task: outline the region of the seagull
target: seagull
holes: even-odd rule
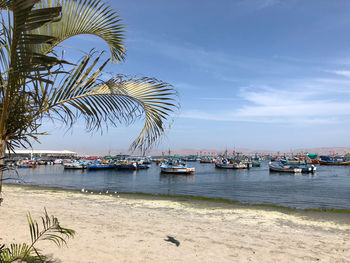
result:
[[[168,236],[167,235],[168,239],[164,239],[164,241],[173,243],[174,244],[178,247],[180,244],[180,242],[173,237],[172,236]]]
[[[84,192],[85,191],[84,188],[80,191]]]
[[[106,192],[108,195],[108,190]]]

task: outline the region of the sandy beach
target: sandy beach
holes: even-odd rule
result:
[[[7,244],[14,242],[29,242],[30,238],[25,214],[29,211],[36,220],[42,215],[45,207],[49,213],[58,217],[62,226],[74,229],[77,233],[74,239],[69,240],[68,247],[58,248],[49,243],[42,243],[38,246],[56,262],[315,262],[350,262],[350,213],[340,213],[291,211],[281,209],[253,207],[194,200],[150,197],[142,197],[134,195],[128,195],[89,193],[6,185],[4,189],[4,202],[0,209],[0,243]],[[167,241],[168,236],[172,237],[180,243],[177,244]]]

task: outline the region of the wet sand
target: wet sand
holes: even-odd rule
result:
[[[31,212],[33,218],[39,219],[46,207],[48,213],[57,216],[62,226],[74,229],[77,233],[74,239],[68,240],[68,247],[58,248],[50,243],[39,243],[38,246],[56,262],[315,262],[350,262],[350,213],[309,212],[260,207],[253,207],[181,198],[144,197],[135,195],[127,195],[90,193],[5,185],[4,190],[4,202],[0,208],[0,243],[30,242],[30,235],[26,220],[26,213]]]

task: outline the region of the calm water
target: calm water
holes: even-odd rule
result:
[[[149,170],[131,171],[118,171],[114,170],[96,171],[64,170],[62,166],[39,166],[35,169],[18,169],[19,175],[25,182],[25,184],[59,187],[67,189],[76,189],[105,190],[134,193],[138,192],[154,194],[186,195],[221,198],[247,203],[270,204],[304,209],[309,208],[327,209],[331,208],[338,209],[350,209],[350,166],[339,167],[333,166],[317,166],[318,171],[313,175],[296,175],[273,173],[269,172],[267,163],[263,163],[261,167],[248,170],[232,170],[216,169],[213,164],[202,164],[198,162],[188,163],[188,167],[196,167],[196,173],[190,176],[178,175],[168,175],[160,174],[160,168],[153,163]]]

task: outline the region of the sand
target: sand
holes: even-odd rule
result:
[[[215,203],[182,199],[140,197],[131,195],[105,194],[73,192],[59,190],[14,186],[4,186],[4,202],[0,209],[0,243],[29,242],[30,237],[25,215],[29,210],[33,217],[39,219],[46,207],[48,213],[58,217],[62,226],[74,229],[77,233],[74,239],[69,240],[68,247],[58,248],[49,242],[38,243],[39,247],[56,262],[315,262],[350,262],[350,213],[306,212]],[[172,242],[166,241],[169,235],[179,242],[178,246]]]

